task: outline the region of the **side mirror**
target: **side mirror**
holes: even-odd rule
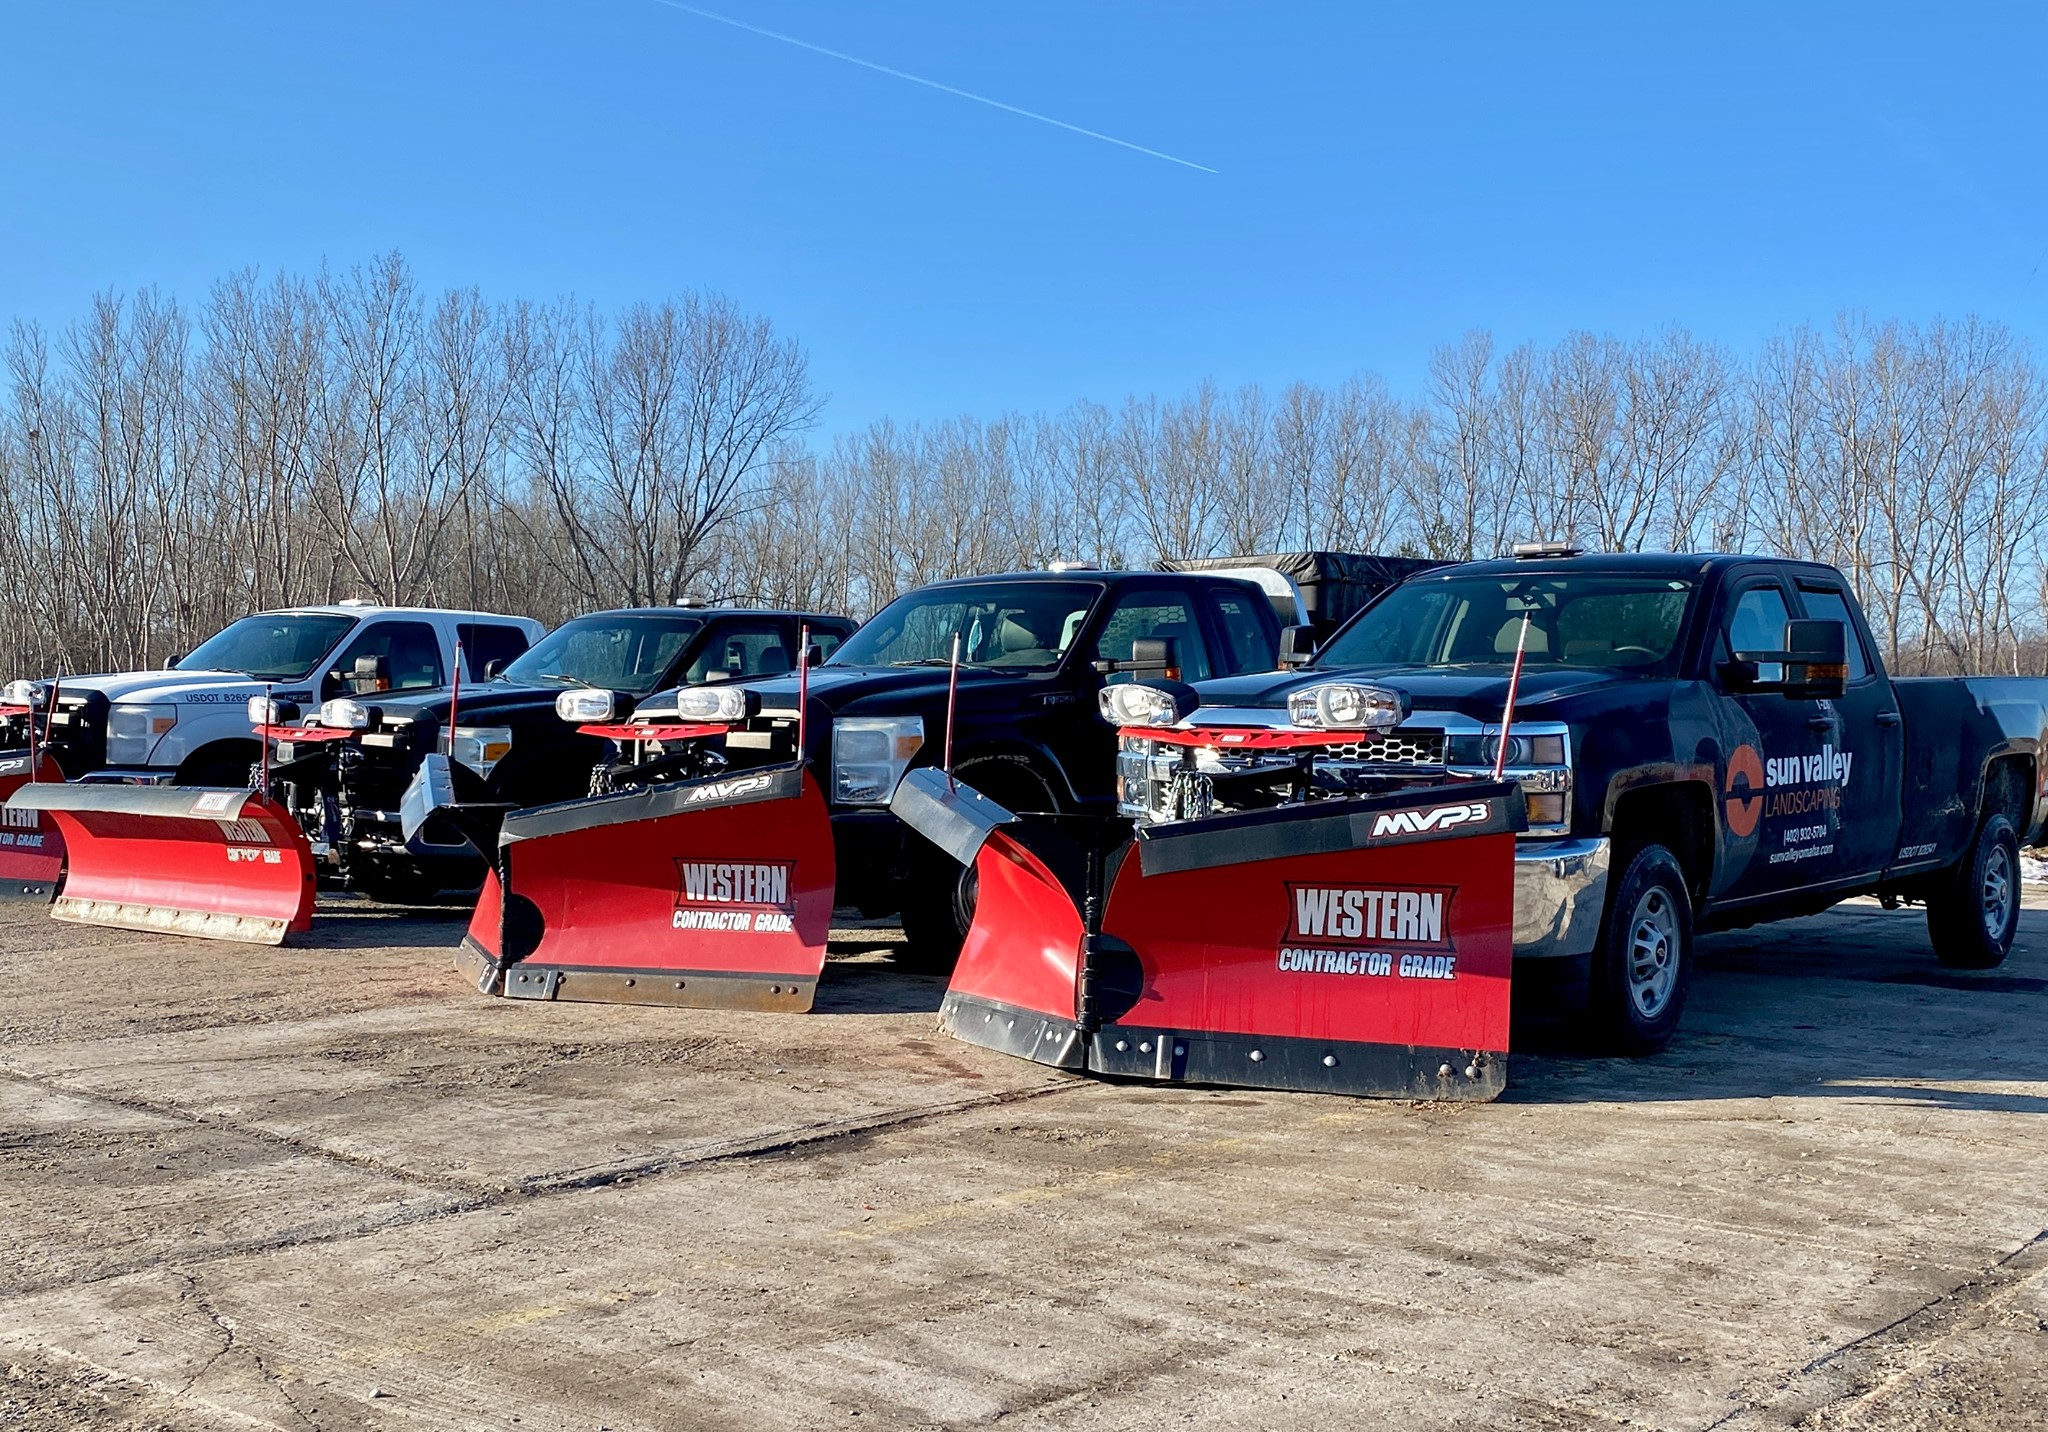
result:
[[[1787,695],[1799,699],[1837,699],[1845,693],[1848,678],[1847,631],[1844,622],[1834,619],[1793,619],[1786,624],[1784,689]]]
[[[382,656],[358,657],[348,673],[338,673],[340,683],[352,696],[390,690],[389,667],[387,659]]]
[[[1178,681],[1181,675],[1177,638],[1141,638],[1133,642],[1132,656],[1128,660],[1104,659],[1092,662],[1093,669],[1102,674],[1130,673],[1147,676],[1162,676],[1169,680]]]
[[[1305,664],[1314,654],[1317,648],[1313,628],[1302,625],[1290,625],[1281,630],[1277,661],[1281,667],[1295,667]]]
[[[802,656],[802,665],[809,667],[818,667],[824,662],[824,652],[821,646],[812,644],[805,647]]]
[[[1772,652],[1738,652],[1719,669],[1723,681],[1732,691],[1748,693],[1776,691],[1790,699],[1815,700],[1840,698],[1847,688],[1847,632],[1845,624],[1835,619],[1793,619],[1786,623],[1783,650]]]
[[[177,669],[178,665],[184,658],[185,653],[174,653],[165,657],[160,669],[167,670]]]
[[[503,659],[493,659],[486,662],[483,671],[483,680],[494,680],[503,673],[506,663]]]

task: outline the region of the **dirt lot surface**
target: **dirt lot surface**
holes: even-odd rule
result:
[[[60,926],[31,911],[0,915],[0,1426],[27,1428],[892,1428],[1818,1428],[2048,1427],[2048,909],[2028,911],[2015,957],[1993,975],[1950,975],[1931,960],[1917,916],[1859,904],[1811,921],[1711,939],[1682,1035],[1664,1056],[1633,1064],[1575,1057],[1532,1019],[1504,1102],[1451,1107],[1083,1082],[954,1043],[933,1032],[940,982],[895,970],[877,933],[846,931],[807,1018],[483,1000],[450,971],[459,922],[364,914],[328,918],[307,947],[259,950]]]

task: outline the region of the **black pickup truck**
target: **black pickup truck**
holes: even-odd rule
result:
[[[1199,775],[1202,800],[1239,807],[1492,770],[1517,647],[1524,660],[1505,770],[1524,790],[1529,832],[1518,841],[1515,912],[1517,977],[1551,972],[1585,984],[1589,1028],[1610,1049],[1646,1053],[1670,1039],[1686,1000],[1693,934],[1816,912],[1853,895],[1924,904],[1934,951],[1951,966],[1985,969],[2002,961],[2018,927],[2020,845],[2040,842],[2048,812],[2048,678],[1889,678],[1858,603],[1839,571],[1817,563],[1732,555],[1584,555],[1545,545],[1517,558],[1420,572],[1378,598],[1298,671],[1202,684],[1192,723],[1284,727],[1315,708],[1315,688],[1356,683],[1397,689],[1413,707],[1397,726],[1314,758],[1246,751],[1212,759]],[[1141,818],[1174,818],[1172,761],[1151,743],[1127,737],[1119,760],[1124,809]]]
[[[568,621],[478,684],[369,694],[331,700],[304,715],[288,704],[274,703],[270,794],[299,818],[329,879],[380,899],[405,902],[429,899],[443,890],[473,890],[483,878],[484,862],[450,822],[432,821],[407,841],[401,825],[401,802],[428,751],[446,752],[459,798],[472,803],[527,807],[587,795],[593,771],[606,757],[606,742],[581,734],[557,715],[557,697],[576,689],[608,695],[608,714],[622,720],[649,691],[790,671],[798,657],[800,629],[817,650],[831,652],[856,626],[848,617],[783,611],[679,606],[598,612]],[[457,705],[452,742],[446,729],[452,700]]]
[[[1102,685],[1133,679],[1135,642],[1172,641],[1179,676],[1194,680],[1274,669],[1283,631],[1274,601],[1250,580],[1201,574],[1067,569],[940,582],[898,597],[808,674],[807,752],[831,808],[839,901],[876,917],[900,909],[913,960],[940,965],[955,957],[972,911],[970,873],[898,822],[887,806],[905,770],[943,760],[954,638],[961,644],[953,739],[953,770],[976,789],[1017,811],[1114,814],[1115,731],[1097,711]],[[740,769],[794,758],[798,679],[745,682],[752,714],[723,737],[716,768]],[[654,759],[608,771],[614,789],[704,769],[690,751],[669,752],[656,745]],[[654,724],[675,719],[675,704],[656,695],[641,703],[634,720]]]

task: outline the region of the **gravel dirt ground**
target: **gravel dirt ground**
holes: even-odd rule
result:
[[[486,1001],[451,971],[457,919],[331,911],[306,945],[271,951],[57,925],[35,910],[0,912],[0,1427],[597,1429],[870,1428],[2017,1428],[2048,1425],[2048,908],[2029,908],[2015,956],[1996,973],[1956,975],[1934,964],[1917,914],[1855,904],[1811,920],[1711,938],[1682,1033],[1665,1055],[1634,1063],[1577,1057],[1536,1011],[1519,1020],[1509,1096],[1493,1106],[1457,1107],[1083,1082],[951,1042],[933,1031],[942,982],[896,969],[887,930],[841,930],[814,1015],[778,1016]]]

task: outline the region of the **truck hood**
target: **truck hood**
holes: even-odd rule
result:
[[[1284,708],[1290,693],[1331,682],[1351,680],[1388,685],[1409,692],[1414,711],[1452,711],[1483,721],[1498,721],[1505,704],[1511,672],[1505,664],[1454,668],[1382,666],[1329,670],[1306,670],[1219,679],[1197,684],[1203,707]],[[1533,717],[1549,704],[1615,685],[1620,678],[1611,672],[1582,668],[1525,666],[1517,696],[1517,714]]]
[[[245,704],[249,698],[265,694],[266,686],[239,672],[158,670],[62,678],[62,693],[97,691],[106,695],[110,702],[129,703],[173,704],[208,707]],[[267,689],[277,697],[303,701],[310,692],[306,685],[273,684]]]
[[[944,704],[949,683],[949,669],[942,667],[822,667],[811,670],[808,683],[810,699],[830,713],[891,714],[899,710],[915,712],[933,703]],[[962,666],[958,675],[961,696],[991,694],[1006,687],[1017,688],[1051,673],[1023,673]],[[763,710],[794,712],[800,685],[794,676],[750,679],[739,684],[758,693]],[[671,691],[649,697],[641,704],[647,712],[674,710],[675,693]]]

